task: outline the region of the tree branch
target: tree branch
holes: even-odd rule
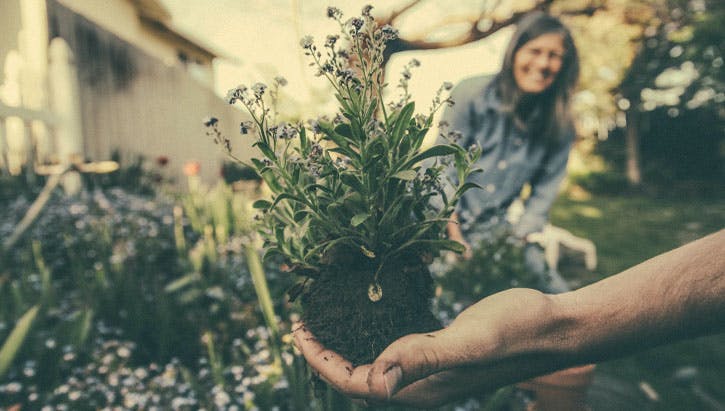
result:
[[[389,24],[393,25],[394,21],[401,15],[415,6],[420,4],[421,0],[414,0],[399,9],[395,10],[388,16],[384,19],[378,20],[380,25]]]
[[[548,12],[555,0],[542,0],[530,9],[519,11],[502,20],[495,21],[485,29],[480,29],[478,24],[486,18],[487,14],[484,10],[476,20],[467,19],[471,26],[469,30],[459,36],[444,40],[436,41],[430,41],[421,36],[416,36],[409,38],[399,38],[388,43],[384,55],[384,62],[387,62],[392,55],[401,52],[415,50],[427,50],[461,46],[485,38],[504,28],[517,23],[527,14],[532,11],[537,10]],[[577,15],[592,15],[598,10],[602,9],[603,5],[594,5],[590,4],[582,8],[562,11],[562,15],[570,16]],[[421,0],[416,0],[397,10],[380,22],[390,24],[415,5],[419,4]],[[445,27],[451,20],[440,23],[437,28]],[[435,28],[426,32],[428,33],[434,32]],[[455,22],[461,22],[460,17]]]
[[[409,39],[399,38],[388,43],[384,55],[384,61],[387,62],[390,57],[396,53],[413,50],[427,50],[459,46],[479,40],[491,35],[501,29],[517,22],[525,15],[533,10],[548,10],[553,0],[544,0],[531,9],[516,12],[504,20],[498,21],[494,21],[492,25],[483,31],[478,28],[479,20],[472,24],[470,30],[466,33],[459,37],[442,41],[428,41],[422,38],[414,39]],[[416,1],[403,8],[409,10],[413,3],[419,3],[419,0]],[[403,12],[398,12],[396,17],[400,16]]]

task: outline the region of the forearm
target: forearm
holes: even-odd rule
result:
[[[454,212],[450,217],[447,223],[446,228],[446,232],[449,239],[460,242],[463,241],[463,237],[459,222],[457,213]]]
[[[496,333],[483,334],[489,337],[476,361],[495,377],[489,382],[495,384],[518,381],[536,375],[576,365],[606,360],[682,339],[725,331],[725,229],[717,233],[646,261],[619,274],[572,292],[554,295],[547,295],[524,289],[515,289],[500,293],[479,302],[477,309],[461,313],[462,324],[469,327],[473,319],[466,319],[466,315],[475,316],[483,328],[491,318],[508,320],[497,321]]]
[[[547,340],[553,345],[562,344],[568,355],[577,362],[591,362],[623,355],[636,350],[648,348],[678,340],[725,330],[725,229],[714,234],[644,262],[621,273],[576,291],[550,297],[559,329],[553,328]]]

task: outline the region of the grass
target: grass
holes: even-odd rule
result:
[[[577,200],[562,195],[553,206],[551,217],[552,223],[593,241],[597,247],[599,265],[593,273],[585,271],[582,264],[563,261],[561,267],[562,274],[572,282],[583,285],[617,273],[647,259],[725,227],[725,200],[717,198],[706,199],[687,197],[653,198],[641,195],[629,195],[611,196],[595,195],[585,200]],[[702,393],[715,399],[723,407],[725,399],[725,334],[672,344],[599,365],[598,372],[624,384],[636,397],[629,398],[632,408],[663,410],[720,409],[708,404]],[[673,375],[684,367],[695,367],[698,376],[696,380],[699,387],[677,381]],[[639,387],[645,381],[660,396],[658,401],[647,400]],[[619,408],[601,404],[603,409],[623,409]]]

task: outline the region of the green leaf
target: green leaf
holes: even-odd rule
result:
[[[312,192],[314,190],[319,190],[326,193],[330,194],[334,192],[329,188],[323,185],[322,185],[315,183],[314,184],[310,184],[306,186],[305,185],[304,191],[308,192]]]
[[[186,286],[187,285],[201,280],[201,276],[198,272],[194,272],[173,281],[166,285],[164,289],[165,293],[172,293]]]
[[[301,210],[294,213],[293,220],[298,223],[303,220],[306,216],[310,214],[311,213],[307,210]]]
[[[270,208],[273,204],[269,201],[265,200],[256,200],[252,205],[253,208],[258,209],[266,210]]]
[[[292,174],[291,179],[292,177],[291,185],[296,186],[298,185],[300,178],[300,168],[297,164],[293,166]]]
[[[275,233],[275,237],[278,247],[283,247],[284,245],[284,227],[280,226],[277,226],[274,231]]]
[[[394,141],[398,141],[402,138],[403,134],[407,127],[414,112],[414,102],[410,102],[402,108],[400,114],[397,118],[393,130],[393,134],[392,134]]]
[[[465,248],[462,244],[452,240],[440,239],[435,240],[425,239],[420,239],[418,240],[413,240],[406,243],[397,249],[396,253],[413,246],[425,246],[430,249],[436,251],[444,250],[448,250],[453,251],[457,253],[461,253],[465,251]]]
[[[352,138],[353,134],[352,135],[352,130],[349,124],[347,124],[343,123],[336,126],[334,130],[336,133],[344,137],[351,138]]]
[[[265,251],[262,260],[266,261],[274,255],[283,256],[283,255],[279,250],[277,247],[269,247],[265,249]]]
[[[412,150],[417,150],[421,147],[426,135],[429,130],[429,128],[424,128],[424,129],[417,131],[415,135],[411,137],[412,141],[413,139]]]
[[[271,204],[271,208],[273,208],[281,201],[285,199],[286,199],[297,202],[301,204],[310,206],[306,201],[305,199],[286,193],[280,193],[275,199],[272,205]]]
[[[335,128],[333,128],[328,124],[323,123],[319,123],[320,128],[324,134],[323,138],[334,142],[338,146],[347,149],[349,149],[351,142],[355,146],[355,141],[353,141],[351,137],[347,137],[341,134],[336,131],[340,126],[348,126],[340,129],[346,132],[350,131],[350,126],[344,125],[339,125]]]
[[[252,145],[258,147],[263,154],[269,159],[274,161],[277,158],[273,150],[265,143],[261,141],[258,141]]]
[[[305,287],[307,282],[305,279],[305,281],[299,282],[294,285],[288,289],[286,293],[288,296],[288,300],[289,302],[293,302],[305,291]]]
[[[453,251],[457,253],[463,253],[465,250],[465,246],[457,241],[442,239],[444,240],[421,240],[421,242],[434,248],[448,250]]]
[[[465,150],[457,146],[451,145],[436,145],[420,153],[404,163],[400,168],[405,169],[409,168],[415,164],[420,162],[429,158],[436,157],[444,156],[453,154],[458,153]]]
[[[318,254],[323,254],[329,250],[329,249],[338,244],[347,243],[354,246],[356,243],[355,241],[358,237],[350,236],[346,236],[344,237],[340,237],[334,240],[324,242],[313,248],[309,250],[305,256],[305,260],[309,259],[312,256]]]
[[[81,318],[79,319],[78,326],[73,343],[76,346],[81,346],[86,340],[89,334],[93,324],[94,309],[86,308]]]
[[[270,188],[272,192],[277,193],[283,190],[282,186],[279,183],[275,175],[269,168],[266,172],[261,173],[262,178],[264,181]]]
[[[353,175],[349,173],[344,173],[340,175],[341,181],[346,185],[354,189],[358,193],[362,194],[365,193],[364,187],[362,183]]]
[[[338,101],[341,105],[343,109],[343,111],[348,112],[352,110],[350,110],[350,106],[348,103],[346,99],[339,94],[335,94],[335,96]]]
[[[397,147],[398,156],[404,158],[416,152],[412,148],[412,137],[413,136],[409,135],[402,139],[401,139]]]
[[[179,302],[184,305],[189,304],[194,302],[203,296],[202,290],[197,288],[193,288],[183,292],[177,297]]]
[[[333,142],[337,145],[337,147],[347,150],[352,151],[349,147],[349,142],[342,136],[338,134],[333,131],[327,134],[326,134],[324,138]]]
[[[479,189],[483,188],[479,185],[475,183],[468,182],[464,184],[456,191],[456,196],[459,197],[464,193],[470,189],[476,188]]]
[[[410,238],[416,231],[420,232],[435,224],[445,224],[451,220],[444,218],[435,218],[424,221],[419,221],[408,225],[398,229],[386,237],[397,238]]]
[[[389,145],[387,145],[388,141],[384,138],[378,138],[370,141],[367,147],[367,155],[376,154],[387,154]]]
[[[302,152],[305,157],[309,154],[309,147],[308,140],[306,134],[306,130],[304,127],[300,127],[299,133],[300,143],[300,147]]]
[[[398,215],[401,210],[408,210],[412,201],[412,198],[404,196],[397,196],[393,201],[386,209],[380,221],[380,226],[382,230],[388,229],[392,229],[396,226],[391,222],[395,221]]]
[[[14,360],[18,351],[22,346],[25,339],[30,330],[39,310],[40,306],[36,305],[30,309],[19,319],[0,350],[0,378],[2,378]]]
[[[417,171],[415,170],[404,170],[399,172],[392,176],[392,178],[397,178],[397,179],[409,181],[414,179],[417,175]]]
[[[254,166],[257,170],[257,171],[261,173],[261,169],[262,170],[268,167],[260,160],[256,158],[252,158],[251,160]]]
[[[345,147],[346,148],[340,147],[334,147],[336,148],[332,148],[325,150],[329,153],[339,153],[344,155],[350,158],[353,162],[357,162],[359,165],[360,159],[360,155],[356,152],[355,151]]]
[[[378,100],[374,98],[371,102],[366,113],[364,118],[367,119],[372,118],[377,108],[377,104]]]
[[[357,227],[367,219],[370,217],[370,213],[361,213],[354,216],[353,216],[351,220],[351,224],[353,227]]]
[[[457,152],[454,159],[458,182],[464,181],[466,170],[468,167],[467,162],[465,157],[465,153]]]

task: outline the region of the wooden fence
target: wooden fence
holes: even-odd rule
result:
[[[55,163],[64,165],[84,156],[82,145],[82,128],[79,108],[77,79],[72,54],[65,40],[58,38],[52,41],[49,48],[49,62],[43,84],[47,84],[48,105],[44,108],[30,108],[25,106],[24,89],[23,81],[28,82],[27,78],[23,79],[23,74],[30,71],[18,53],[11,53],[5,60],[2,100],[0,100],[0,168],[4,173],[18,174],[23,166],[37,167],[42,164]]]

